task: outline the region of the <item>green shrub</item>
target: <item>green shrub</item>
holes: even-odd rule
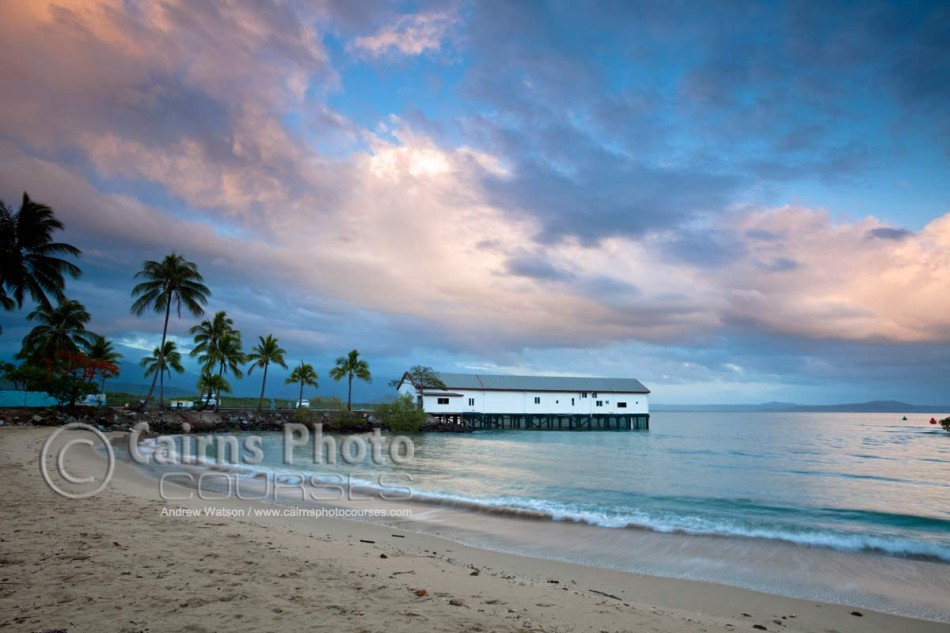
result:
[[[363,432],[369,429],[369,423],[362,413],[343,410],[334,410],[329,412],[309,409],[299,409],[294,411],[291,417],[291,421],[309,426],[313,424],[322,424],[325,432],[339,433],[358,432]]]
[[[331,422],[339,432],[343,433],[350,432],[361,432],[368,429],[368,422],[362,413],[343,410],[331,414]]]
[[[410,394],[402,394],[394,402],[378,405],[374,409],[374,413],[384,427],[396,432],[419,432],[427,417],[426,413],[417,406]]]
[[[341,411],[346,409],[346,404],[339,398],[335,396],[324,397],[319,396],[314,398],[310,398],[310,408],[318,410],[328,410]]]
[[[947,432],[950,432],[950,417],[948,417],[940,421],[940,423]]]
[[[292,422],[308,425],[319,421],[318,418],[319,412],[304,408],[302,408],[293,410],[291,417]]]

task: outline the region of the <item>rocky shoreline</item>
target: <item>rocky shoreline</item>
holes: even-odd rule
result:
[[[287,422],[322,423],[325,433],[369,433],[376,429],[391,431],[388,427],[376,419],[372,412],[322,411],[310,411],[307,420],[296,419],[293,413],[268,411],[261,412],[251,411],[139,411],[126,407],[72,407],[63,409],[55,408],[30,409],[24,408],[0,409],[0,425],[60,426],[71,422],[80,422],[92,425],[103,431],[128,431],[137,423],[146,422],[151,433],[160,434],[206,433],[251,431],[260,432],[280,432]],[[470,433],[473,429],[465,426],[440,422],[430,417],[419,431],[426,433]]]

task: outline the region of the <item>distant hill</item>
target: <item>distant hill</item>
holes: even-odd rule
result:
[[[802,405],[793,403],[773,402],[751,405],[726,404],[716,405],[675,405],[651,404],[651,411],[696,411],[719,412],[842,412],[865,413],[922,413],[945,412],[950,411],[950,404],[940,405],[915,405],[903,402],[887,400],[888,401],[871,401],[867,402],[824,405]]]

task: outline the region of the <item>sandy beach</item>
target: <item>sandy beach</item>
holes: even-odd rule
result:
[[[295,631],[651,631],[672,633],[758,630],[839,633],[875,631],[948,631],[948,625],[693,581],[658,578],[484,551],[434,536],[362,522],[328,518],[255,516],[249,510],[265,504],[237,500],[162,502],[154,480],[120,460],[109,488],[91,499],[73,500],[55,495],[42,480],[38,466],[40,448],[52,429],[0,428],[0,629],[14,631]],[[101,466],[98,455],[73,451],[68,460],[76,470]],[[217,516],[203,514],[208,506],[220,510]]]

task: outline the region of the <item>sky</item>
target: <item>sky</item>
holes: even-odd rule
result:
[[[23,191],[52,206],[66,228],[60,237],[82,249],[82,277],[66,287],[94,316],[89,328],[110,338],[133,365],[159,342],[160,315],[133,316],[129,309],[134,272],[174,251],[196,263],[213,293],[207,311],[226,310],[249,345],[271,332],[288,351],[288,363],[310,362],[320,374],[320,395],[344,393],[326,374],[337,357],[356,347],[374,371],[373,384],[355,385],[354,398],[377,398],[411,364],[458,372],[636,377],[652,389],[654,402],[674,404],[788,401],[811,404],[887,399],[940,404],[950,399],[950,4],[939,2],[436,1],[432,2],[187,0],[0,0],[0,198],[16,209]],[[12,356],[29,327],[25,309],[1,315],[0,356]],[[186,351],[194,319],[171,321],[170,333]],[[277,372],[272,393],[293,397]],[[256,373],[235,391],[258,393]],[[132,368],[120,380],[141,381]]]

